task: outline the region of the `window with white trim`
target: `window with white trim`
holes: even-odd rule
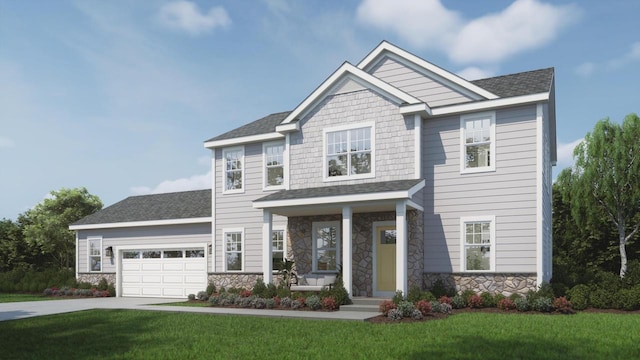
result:
[[[325,132],[325,143],[326,147],[325,156],[325,178],[328,179],[348,177],[370,177],[373,173],[373,164],[374,160],[373,151],[373,133],[372,126],[349,129],[342,129],[331,131],[330,129]]]
[[[491,171],[495,170],[495,112],[485,112],[487,113],[471,114],[461,116],[461,172],[465,173],[487,171]]]
[[[241,147],[237,148],[223,149],[223,174],[224,178],[223,185],[224,187],[223,192],[230,193],[243,191],[244,155],[244,149]]]
[[[272,268],[274,271],[280,269],[281,265],[284,261],[285,257],[286,246],[285,237],[285,230],[272,230]]]
[[[102,272],[102,238],[87,238],[88,250],[88,267],[90,272]]]
[[[336,272],[340,263],[340,221],[335,221],[333,222],[314,222],[312,227],[313,235],[313,272]]]
[[[225,247],[225,267],[226,271],[243,271],[244,267],[243,266],[244,253],[243,252],[243,233],[242,229],[237,231],[224,231]]]
[[[495,216],[486,216],[484,217],[471,217],[461,218],[462,257],[461,266],[461,271],[494,271],[495,267]]]
[[[284,181],[284,150],[285,146],[284,143],[263,144],[264,164],[264,177],[265,175],[264,184],[264,188],[282,188]]]

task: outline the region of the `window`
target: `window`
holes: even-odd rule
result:
[[[102,256],[102,238],[88,238],[88,256],[89,272],[98,272],[102,271],[102,266],[101,262]]]
[[[461,271],[493,271],[495,264],[495,216],[484,217],[462,218],[461,221],[462,252],[463,256],[462,266]]]
[[[340,260],[340,222],[319,222],[313,224],[313,271],[322,272],[333,272],[337,271]]]
[[[163,251],[163,258],[183,258],[183,251],[181,250],[167,250]]]
[[[223,183],[224,187],[223,192],[229,193],[232,192],[242,192],[243,188],[243,184],[244,148],[234,148],[232,149],[223,149],[223,165],[224,169],[223,173],[225,178]]]
[[[272,264],[273,270],[279,270],[281,263],[283,263],[285,257],[285,253],[286,249],[284,237],[284,230],[274,230],[272,233]]]
[[[465,173],[495,170],[495,112],[466,115],[461,117],[461,172]]]
[[[282,187],[284,183],[284,149],[285,147],[283,143],[263,144],[263,150],[265,166],[264,172],[265,176],[264,183],[264,188],[271,188]]]
[[[243,271],[243,231],[224,231],[225,247],[225,263],[227,271]]]
[[[325,135],[326,154],[325,171],[325,179],[336,179],[346,177],[370,177],[374,174],[373,167],[374,166],[372,133],[374,135],[373,126],[364,127],[349,129],[326,130]]]

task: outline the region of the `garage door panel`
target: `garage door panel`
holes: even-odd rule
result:
[[[162,282],[161,279],[162,278],[161,275],[151,274],[147,275],[143,275],[142,278],[142,282],[145,284],[159,284]]]
[[[185,290],[182,288],[163,288],[163,296],[170,297],[183,297],[185,296],[184,293]]]
[[[139,287],[132,287],[126,286],[128,287],[123,286],[122,290],[123,294],[121,295],[126,296],[140,296],[141,294],[141,288]]]
[[[138,262],[133,262],[130,260],[126,260],[128,261],[123,260],[122,263],[122,270],[125,271],[139,271],[141,268],[141,264]]]
[[[162,288],[158,287],[143,287],[142,290],[142,295],[145,296],[161,296],[162,294]]]
[[[206,271],[206,262],[198,258],[197,261],[192,260],[185,262],[184,267],[185,270],[190,271]]]
[[[187,284],[201,284],[204,282],[206,282],[206,278],[205,276],[193,275],[186,275],[184,278],[184,283]]]
[[[123,283],[132,284],[138,284],[142,283],[142,279],[140,275],[130,274],[132,275],[130,275],[126,273],[122,275],[122,281]]]
[[[163,283],[166,284],[183,284],[183,276],[181,275],[166,275],[164,276],[163,277]]]
[[[179,262],[166,262],[162,264],[163,271],[175,271],[182,272],[183,270],[183,262],[181,261]]]
[[[142,265],[142,271],[160,271],[162,268],[162,264],[158,261],[160,260],[150,260],[154,262],[143,262]]]

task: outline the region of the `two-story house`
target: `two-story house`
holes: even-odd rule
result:
[[[458,289],[522,294],[551,278],[551,168],[556,159],[554,71],[550,68],[472,81],[468,81],[384,41],[356,65],[344,63],[291,111],[272,114],[204,142],[212,155],[212,190],[130,197],[70,226],[77,234],[77,267],[79,280],[95,281],[103,276],[116,283],[119,296],[183,296],[204,289],[209,281],[225,287],[251,287],[258,277],[273,283],[275,264],[284,258],[294,260],[298,274],[342,272],[345,287],[352,296],[389,296],[398,289],[405,293],[413,284],[428,288],[437,278]]]

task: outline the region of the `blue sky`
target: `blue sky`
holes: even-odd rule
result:
[[[620,122],[627,113],[640,112],[640,33],[637,27],[640,1],[544,1],[540,0],[450,1],[369,0],[321,1],[270,0],[256,1],[22,1],[0,0],[0,218],[13,219],[43,199],[51,190],[85,186],[108,206],[130,195],[204,188],[211,186],[209,152],[202,146],[205,140],[271,113],[291,110],[346,60],[356,64],[383,39],[469,80],[553,66],[556,70],[559,163],[555,172],[571,164],[571,148],[604,116]]]

